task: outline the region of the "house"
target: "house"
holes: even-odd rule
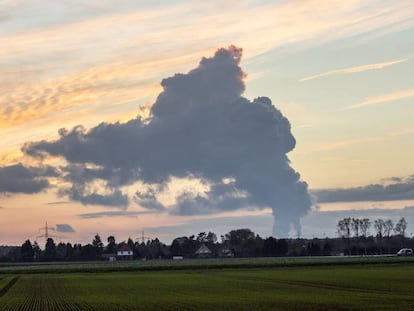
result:
[[[212,251],[204,244],[202,244],[197,250],[194,254],[196,258],[211,258],[212,256]]]
[[[234,252],[230,249],[226,247],[224,247],[219,250],[218,255],[221,258],[233,258],[234,256]]]
[[[122,243],[118,245],[117,252],[116,254],[118,259],[123,260],[132,260],[133,258],[133,251],[128,244],[124,243]]]

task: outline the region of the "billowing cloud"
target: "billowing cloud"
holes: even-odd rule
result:
[[[70,182],[73,186],[59,189],[58,195],[65,196],[72,200],[78,201],[85,205],[98,205],[111,206],[120,208],[124,208],[129,205],[129,200],[128,196],[118,189],[111,186],[111,179],[113,175],[110,170],[100,169],[91,169],[85,165],[69,165],[63,168],[62,169],[62,176],[64,180]],[[93,184],[94,180],[107,180],[107,186],[105,191],[98,193],[96,189],[99,188],[99,185]]]
[[[389,180],[393,183],[385,184],[374,184],[360,187],[337,189],[330,189],[312,190],[311,192],[317,197],[317,201],[321,203],[336,202],[346,202],[369,201],[382,201],[405,200],[409,200],[414,199],[414,175],[405,179],[395,178],[395,177]]]
[[[152,210],[161,211],[165,209],[165,207],[157,200],[156,195],[161,189],[158,189],[158,191],[152,187],[148,187],[145,191],[139,191],[139,190],[135,192],[134,201],[141,206],[148,209]]]
[[[49,166],[34,167],[30,166],[25,166],[19,163],[14,165],[0,167],[0,194],[9,193],[22,193],[31,194],[40,192],[51,186],[47,178],[48,177],[54,177],[58,176],[57,170]]]
[[[66,233],[70,233],[75,232],[75,231],[71,225],[67,224],[56,224],[56,231],[59,232]]]
[[[72,187],[60,190],[59,193],[61,195],[67,195],[70,199],[74,201],[78,201],[85,205],[98,205],[111,206],[120,208],[124,208],[129,204],[129,200],[127,195],[123,194],[120,190],[116,189],[104,194],[93,192],[94,190],[86,189],[89,188],[82,184],[73,184]]]
[[[235,181],[227,183],[223,182],[211,185],[210,189],[201,195],[188,192],[181,193],[177,198],[177,204],[173,206],[171,212],[178,215],[185,215],[206,214],[215,213],[223,211],[230,211],[250,206],[253,204],[250,199],[250,193],[247,191],[241,191],[236,185]]]
[[[259,97],[251,101],[241,96],[245,89],[244,80],[246,75],[239,66],[242,50],[232,46],[227,49],[219,49],[212,58],[203,58],[198,67],[185,74],[177,74],[162,81],[163,90],[151,108],[151,120],[144,120],[138,117],[125,123],[102,123],[88,131],[80,125],[70,130],[61,129],[57,140],[25,143],[23,150],[27,155],[39,158],[52,156],[64,158],[69,164],[63,169],[65,180],[71,183],[71,187],[61,190],[61,193],[85,204],[115,205],[127,206],[128,200],[121,187],[132,186],[137,181],[143,182],[148,189],[136,192],[135,199],[145,207],[157,210],[169,209],[172,214],[183,215],[212,213],[243,208],[272,208],[275,219],[274,235],[286,236],[292,227],[300,232],[300,218],[310,210],[311,202],[306,183],[300,181],[300,175],[291,168],[287,155],[295,146],[296,142],[291,132],[290,123],[272,103],[269,98]],[[191,192],[182,193],[175,198],[175,204],[165,206],[158,197],[161,190],[173,178],[198,178],[209,186],[209,190],[197,195]],[[97,191],[99,183],[104,183],[105,193]]]

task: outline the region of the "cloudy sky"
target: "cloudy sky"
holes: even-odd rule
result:
[[[166,1],[158,4],[153,1],[96,1],[0,0],[0,201],[0,244],[21,244],[25,239],[38,240],[39,229],[47,220],[57,240],[86,243],[98,232],[104,237],[113,234],[120,240],[146,235],[170,242],[172,237],[212,230],[221,235],[235,228],[248,227],[263,236],[275,235],[334,236],[337,221],[344,216],[397,219],[407,217],[409,234],[414,231],[414,78],[414,3],[410,0],[323,1],[319,0],[261,1]]]

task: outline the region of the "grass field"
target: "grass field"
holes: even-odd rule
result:
[[[414,264],[409,261],[383,264],[363,264],[277,267],[218,269],[191,269],[159,271],[139,271],[72,273],[44,273],[0,274],[0,310],[355,310],[414,310]],[[3,287],[8,287],[6,291],[1,291]]]
[[[341,265],[351,265],[360,264],[364,265],[379,264],[398,264],[409,263],[414,264],[414,256],[408,257],[384,256],[355,256],[329,257],[273,257],[251,258],[206,259],[200,260],[161,260],[139,261],[119,261],[114,263],[106,262],[85,262],[37,263],[0,263],[0,275],[5,274],[49,273],[88,272],[115,272],[138,271],[146,271],[204,269],[250,268],[264,268],[314,266]]]

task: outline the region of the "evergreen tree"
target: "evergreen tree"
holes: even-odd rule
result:
[[[31,244],[30,240],[27,240],[22,244],[21,249],[21,260],[26,262],[30,262],[34,260],[34,252],[32,244]]]
[[[56,246],[53,239],[52,238],[48,238],[46,244],[45,249],[43,253],[43,259],[46,261],[52,261],[56,260]]]

